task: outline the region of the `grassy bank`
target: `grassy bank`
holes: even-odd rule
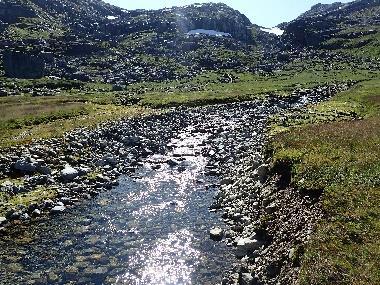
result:
[[[0,193],[0,216],[5,216],[10,209],[15,207],[16,208],[20,206],[28,207],[32,204],[36,203],[40,203],[47,199],[54,199],[57,195],[57,189],[53,188],[49,188],[41,186],[38,186],[32,191],[24,193],[21,193],[14,195],[9,194],[4,192]],[[12,182],[16,184],[18,183],[22,184],[22,180],[12,180]]]
[[[290,164],[292,168],[292,183],[300,189],[318,193],[323,189],[322,206],[326,216],[320,223],[305,250],[300,278],[301,284],[380,284],[380,207],[380,79],[374,79],[362,83],[352,90],[341,93],[332,100],[317,106],[310,107],[302,119],[275,120],[275,135],[272,141],[272,148],[275,161]],[[335,117],[331,118],[330,110],[335,110]]]
[[[152,111],[146,108],[139,106],[118,106],[113,103],[114,95],[106,93],[82,94],[77,91],[73,94],[65,93],[61,95],[43,97],[17,96],[6,97],[0,98],[0,147],[6,147],[14,145],[27,143],[36,138],[45,138],[61,136],[65,132],[80,127],[90,127],[102,122],[106,121],[119,119],[125,117],[151,113]]]

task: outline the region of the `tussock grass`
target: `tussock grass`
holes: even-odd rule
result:
[[[5,193],[0,193],[0,216],[4,216],[6,213],[6,211],[13,207],[16,207],[21,205],[27,207],[32,204],[41,202],[47,199],[51,199],[55,197],[57,193],[56,189],[39,186],[34,190],[29,192],[16,194],[17,195],[9,195]]]

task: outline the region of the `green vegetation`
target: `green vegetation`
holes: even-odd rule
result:
[[[355,56],[360,56],[378,58],[380,57],[380,30],[378,26],[370,26],[366,26],[358,27],[350,27],[343,29],[335,35],[335,37],[322,43],[322,47],[326,49],[332,49],[341,52],[349,54]]]
[[[308,69],[304,63],[293,63],[287,70],[275,73],[271,75],[258,75],[247,73],[241,73],[231,72],[232,76],[238,78],[235,82],[229,83],[221,83],[220,79],[224,73],[204,73],[190,80],[171,81],[160,83],[143,83],[137,84],[128,88],[129,91],[136,92],[140,90],[144,90],[145,94],[141,96],[140,105],[158,108],[171,106],[186,105],[194,106],[203,104],[222,103],[237,101],[245,101],[260,98],[270,93],[279,96],[288,96],[295,88],[311,88],[319,85],[350,80],[365,80],[369,78],[376,77],[378,73],[374,73],[364,70],[358,70],[355,72],[348,68],[342,68],[329,70],[317,65],[313,66],[312,70]]]
[[[271,146],[276,164],[291,166],[292,184],[300,189],[318,194],[323,190],[322,205],[325,215],[308,245],[303,260],[300,278],[301,284],[380,284],[380,207],[380,79],[376,78],[361,83],[354,89],[341,93],[332,100],[319,105],[310,107],[304,121],[290,119],[284,126],[277,119],[276,129],[288,130],[274,136]],[[353,113],[363,118],[360,120],[349,120],[337,122],[325,122],[326,114],[332,110],[344,113]]]
[[[115,105],[115,94],[111,92],[99,92],[95,91],[87,92],[71,91],[69,92],[63,92],[59,95],[42,97],[20,96],[13,96],[0,98],[0,147],[5,147],[22,143],[27,143],[36,138],[46,138],[60,136],[65,132],[78,127],[92,127],[104,121],[119,119],[128,116],[136,116],[152,112],[144,107],[134,106],[127,107]]]
[[[39,186],[34,190],[29,192],[16,194],[17,195],[9,195],[5,193],[0,193],[0,216],[4,216],[7,210],[17,206],[17,207],[21,205],[27,207],[32,204],[41,202],[47,199],[50,199],[55,197],[57,193],[56,189]]]
[[[7,35],[10,39],[14,40],[33,39],[48,39],[60,37],[64,35],[66,31],[62,26],[58,24],[53,21],[49,21],[41,18],[21,18],[19,23],[14,24],[10,25],[7,29]]]

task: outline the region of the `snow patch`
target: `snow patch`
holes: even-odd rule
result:
[[[277,27],[272,27],[274,28],[261,28],[262,31],[269,33],[274,34],[278,36],[284,35],[283,34],[284,32],[285,31]]]
[[[192,30],[188,32],[187,31],[187,35],[206,35],[220,37],[227,37],[231,36],[231,34],[223,32],[212,30],[198,29],[194,29],[196,30]]]
[[[118,19],[118,17],[112,16],[111,15],[106,17],[108,20],[113,20]]]

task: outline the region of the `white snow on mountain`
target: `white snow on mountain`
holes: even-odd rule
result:
[[[192,30],[187,33],[189,35],[205,35],[221,37],[227,37],[232,36],[228,33],[213,30],[199,29],[194,29],[196,30]]]
[[[277,27],[272,27],[274,28],[261,28],[261,30],[265,32],[274,34],[278,36],[279,36],[283,35],[284,31]]]

